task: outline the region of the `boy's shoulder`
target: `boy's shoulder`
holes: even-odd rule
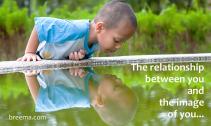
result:
[[[73,27],[73,25],[86,26],[90,24],[90,20],[88,19],[76,19],[78,20],[68,19],[59,18],[51,17],[36,17],[34,18],[35,24],[40,23],[46,23],[50,25],[52,23],[58,24],[58,25],[63,23],[66,24],[71,24]]]
[[[81,36],[86,35],[87,32],[89,32],[90,22],[90,20],[86,19],[77,20],[63,19],[51,17],[36,17],[34,18],[35,24],[36,29],[37,27],[38,33],[39,33],[45,34],[50,32],[48,31],[56,32],[60,37],[64,35],[73,36]]]

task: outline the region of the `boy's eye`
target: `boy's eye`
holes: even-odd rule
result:
[[[115,39],[114,40],[115,43],[119,43],[119,41]]]

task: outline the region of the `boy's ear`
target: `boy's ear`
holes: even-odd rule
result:
[[[105,25],[104,22],[97,22],[96,25],[95,29],[97,33],[98,33],[105,29]]]
[[[103,98],[99,95],[98,95],[96,100],[97,100],[96,106],[100,108],[104,107],[104,102]]]

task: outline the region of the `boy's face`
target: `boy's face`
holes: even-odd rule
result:
[[[115,28],[109,28],[111,29],[106,28],[104,23],[102,22],[97,22],[96,25],[97,39],[99,43],[100,49],[104,52],[110,53],[114,52],[122,46],[123,42],[130,38],[133,34],[135,31],[135,29],[130,25],[131,24],[125,21],[121,21]]]
[[[100,82],[100,84],[98,88],[98,93],[102,95],[105,98],[110,98],[115,99],[120,102],[121,101],[125,101],[127,97],[123,97],[119,98],[121,97],[119,96],[128,95],[128,87],[126,87],[120,79],[113,75],[104,75],[104,76]]]
[[[98,94],[100,98],[98,99],[102,99],[100,101],[101,106],[95,107],[95,109],[100,116],[102,120],[108,124],[111,124],[116,126],[116,124],[124,124],[124,125],[130,121],[134,116],[133,116],[135,113],[137,104],[137,100],[135,95],[131,89],[124,85],[120,79],[113,75],[104,75],[101,79],[98,89]]]

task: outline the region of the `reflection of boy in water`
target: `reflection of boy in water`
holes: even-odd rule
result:
[[[122,84],[122,81],[113,75],[97,75],[90,71],[86,73],[81,69],[72,69],[68,70],[58,70],[48,71],[42,72],[36,76],[32,75],[26,74],[26,80],[33,98],[35,102],[36,106],[36,112],[48,112],[71,108],[76,107],[90,107],[91,104],[103,121],[110,125],[119,125],[124,124],[130,121],[133,117],[135,113],[137,105],[137,98],[130,88]]]
[[[90,97],[92,97],[92,105],[103,121],[108,124],[114,126],[125,125],[130,121],[132,120],[135,114],[137,107],[137,98],[133,91],[131,89],[124,85],[120,79],[113,75],[103,75],[98,87],[93,91],[94,95]]]

